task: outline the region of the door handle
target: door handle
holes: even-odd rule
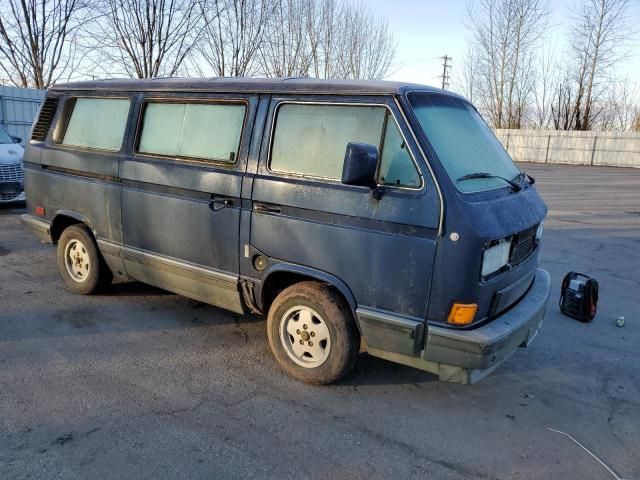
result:
[[[233,200],[229,198],[225,197],[216,197],[213,194],[209,203],[209,209],[215,212],[222,210],[225,208],[233,206]]]
[[[281,212],[281,208],[279,206],[266,204],[264,203],[254,203],[254,204],[253,208],[255,212],[260,213],[279,213]]]

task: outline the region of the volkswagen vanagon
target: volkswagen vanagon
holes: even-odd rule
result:
[[[538,267],[542,225],[547,211],[530,177],[518,169],[472,105],[462,97],[441,90],[404,83],[299,79],[213,79],[94,80],[55,86],[47,93],[24,154],[28,214],[22,220],[40,239],[57,245],[59,271],[69,291],[87,295],[108,284],[114,275],[134,279],[241,314],[249,311],[267,315],[267,333],[272,352],[285,371],[304,382],[324,384],[340,379],[353,364],[359,351],[435,373],[442,380],[471,384],[489,373],[520,347],[530,345],[542,323],[550,287],[549,275]]]

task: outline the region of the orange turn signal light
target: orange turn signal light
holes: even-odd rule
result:
[[[470,304],[454,303],[452,308],[448,317],[448,323],[455,325],[467,325],[472,323],[477,309],[477,304]]]

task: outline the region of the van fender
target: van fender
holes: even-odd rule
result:
[[[85,216],[77,212],[63,209],[57,210],[52,217],[51,226],[51,236],[54,241],[54,234],[57,223],[61,217],[68,217],[86,225],[92,232],[95,238],[95,230],[91,221]]]
[[[283,263],[278,263],[270,266],[264,271],[262,281],[256,286],[258,291],[256,292],[262,306],[264,306],[262,299],[262,287],[267,284],[270,276],[274,274],[283,272],[295,274],[315,279],[333,286],[345,299],[349,305],[355,318],[357,319],[355,312],[356,312],[357,304],[355,298],[346,283],[334,275],[308,267],[295,264]]]

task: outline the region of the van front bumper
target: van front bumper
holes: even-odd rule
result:
[[[550,292],[550,276],[545,270],[537,269],[533,283],[526,295],[512,308],[489,323],[474,330],[461,331],[429,325],[423,359],[440,365],[439,374],[441,379],[461,383],[474,383],[490,373],[503,362],[519,347],[526,347],[532,342],[538,332],[543,320]]]
[[[367,349],[373,355],[434,373],[439,376],[440,380],[465,384],[473,384],[488,375],[507,359],[519,347],[526,347],[532,342],[539,330],[543,320],[550,291],[550,275],[542,269],[537,269],[532,285],[523,298],[509,310],[484,326],[471,330],[456,330],[438,326],[428,325],[424,348],[419,357],[404,355],[376,349]]]

